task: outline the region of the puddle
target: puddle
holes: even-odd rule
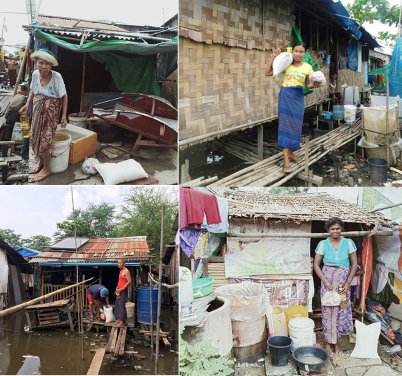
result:
[[[102,331],[98,334],[94,331],[84,332],[84,359],[82,359],[82,338],[77,332],[71,332],[65,328],[61,330],[39,330],[29,333],[24,332],[25,316],[22,312],[0,319],[0,375],[13,375],[17,374],[24,375],[40,374],[61,375],[86,375],[95,354],[90,352],[91,349],[96,349],[106,343],[108,338],[106,331]],[[99,375],[150,375],[155,374],[155,363],[151,361],[151,347],[138,336],[138,331],[127,333],[126,351],[136,351],[139,355],[125,354],[124,359],[117,362],[112,361],[112,354],[105,354]],[[173,341],[171,349],[160,342],[159,374],[178,375],[178,366],[177,343]],[[166,324],[165,330],[170,331],[174,322],[177,326],[176,310],[169,308],[163,308],[163,320]],[[70,335],[65,335],[66,331]]]

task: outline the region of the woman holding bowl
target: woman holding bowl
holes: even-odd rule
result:
[[[30,143],[34,154],[38,156],[39,160],[30,173],[36,174],[31,180],[31,182],[37,182],[44,179],[50,175],[50,160],[52,153],[52,142],[59,120],[62,108],[61,127],[66,127],[67,123],[67,109],[68,99],[64,82],[59,72],[52,71],[52,67],[59,65],[53,54],[48,49],[40,49],[32,54],[31,58],[35,63],[35,70],[32,75],[32,82],[27,104],[19,110],[20,114],[27,112],[32,102],[33,102]]]
[[[296,42],[293,48],[293,61],[291,65],[283,71],[284,77],[279,97],[278,108],[279,127],[278,134],[278,146],[283,149],[284,159],[283,171],[286,173],[291,173],[290,159],[298,164],[302,161],[294,155],[293,151],[300,149],[300,145],[304,112],[304,101],[303,86],[305,82],[306,88],[318,88],[322,82],[310,82],[309,76],[313,71],[311,65],[302,61],[308,46],[303,42]],[[273,76],[273,62],[281,54],[281,48],[275,49],[266,69],[266,76]]]
[[[333,344],[336,354],[341,352],[338,343],[339,335],[348,335],[354,333],[353,324],[351,302],[350,297],[351,283],[357,271],[357,263],[356,246],[352,240],[344,238],[341,234],[343,227],[343,222],[340,218],[334,217],[326,221],[325,228],[330,235],[327,239],[320,241],[316,249],[314,261],[314,270],[321,281],[321,300],[327,291],[335,291],[341,294],[346,294],[347,305],[343,309],[339,306],[322,306],[322,321],[325,341],[324,348],[331,354]],[[321,261],[324,264],[321,270]]]

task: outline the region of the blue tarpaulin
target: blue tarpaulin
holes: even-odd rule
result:
[[[358,53],[357,51],[358,47],[358,43],[356,40],[352,39],[348,45],[347,47],[348,63],[348,68],[352,70],[357,70],[358,68]]]
[[[334,18],[339,25],[346,30],[347,30],[353,34],[355,34],[356,31],[358,27],[355,21],[334,15],[333,16]],[[337,3],[330,4],[326,4],[325,6],[327,10],[333,13],[335,13],[343,16],[350,17],[349,13],[347,11],[341,2],[342,1],[338,1]],[[356,38],[359,39],[363,36],[360,30],[358,30],[356,34]]]
[[[31,249],[26,247],[21,247],[17,249],[16,248],[16,252],[18,252],[21,256],[26,257],[32,257],[37,256],[40,252],[36,250]]]

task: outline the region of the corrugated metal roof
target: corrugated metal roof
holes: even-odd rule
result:
[[[91,21],[72,18],[55,16],[51,16],[39,14],[38,18],[38,22],[43,26],[62,27],[69,27],[77,29],[88,29],[108,31],[125,32],[126,30],[115,25],[111,23],[108,23],[96,21]]]
[[[77,257],[79,262],[117,262],[118,258],[122,258],[129,262],[147,260],[150,258],[148,245],[145,236],[141,237],[125,238],[113,238],[91,239],[77,249]],[[29,263],[64,263],[69,262],[73,263],[77,262],[75,250],[67,249],[57,251],[47,248],[43,252],[31,259]],[[74,238],[65,238],[69,240]]]
[[[236,192],[225,192],[226,199],[229,199],[229,216],[249,218],[254,218],[261,217],[267,219],[278,219],[288,221],[325,221],[330,218],[335,217],[341,218],[344,222],[357,223],[363,223],[369,226],[373,226],[377,223],[386,226],[390,226],[392,222],[387,220],[380,212],[371,212],[358,206],[329,195],[330,194],[286,194],[282,195],[258,193],[249,191],[238,191]]]

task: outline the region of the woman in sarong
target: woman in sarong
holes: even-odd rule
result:
[[[284,159],[283,171],[286,173],[291,173],[290,159],[298,164],[302,161],[294,155],[293,151],[300,149],[300,145],[304,112],[304,102],[303,85],[305,82],[306,88],[316,88],[320,86],[321,82],[310,83],[309,76],[313,71],[311,65],[302,61],[307,48],[305,42],[296,42],[293,48],[293,63],[283,71],[284,77],[283,82],[279,96],[278,109],[279,126],[278,135],[278,146],[283,149]],[[266,69],[266,76],[273,76],[273,62],[277,56],[281,53],[281,48],[275,49]]]
[[[31,180],[31,182],[37,182],[44,179],[50,175],[50,160],[52,153],[52,141],[59,121],[61,108],[62,108],[61,127],[66,127],[67,123],[67,109],[68,99],[63,79],[59,72],[52,71],[52,66],[57,66],[58,62],[50,51],[46,49],[40,49],[32,54],[31,58],[35,63],[36,70],[32,73],[32,82],[27,104],[19,110],[20,114],[27,111],[33,101],[33,110],[32,114],[30,143],[32,147],[33,153],[40,158],[31,173],[36,174]]]
[[[114,311],[114,316],[120,322],[114,326],[117,327],[124,327],[125,324],[128,324],[127,316],[127,312],[125,304],[128,296],[128,288],[132,283],[130,274],[129,270],[125,266],[125,261],[122,259],[118,259],[118,267],[120,270],[118,284],[116,290],[116,299]]]
[[[343,227],[343,223],[341,219],[334,217],[328,220],[325,225],[326,231],[330,233],[330,237],[319,242],[315,252],[314,265],[314,269],[317,275],[321,280],[321,300],[327,291],[335,290],[341,294],[346,294],[347,301],[347,305],[344,309],[339,306],[322,306],[322,320],[325,342],[324,347],[331,355],[332,351],[331,345],[334,345],[334,349],[337,354],[341,352],[338,343],[339,335],[348,335],[354,332],[353,327],[352,312],[350,296],[351,284],[357,270],[357,263],[356,246],[352,240],[344,238],[341,234]],[[322,260],[324,265],[322,269],[320,268]]]

